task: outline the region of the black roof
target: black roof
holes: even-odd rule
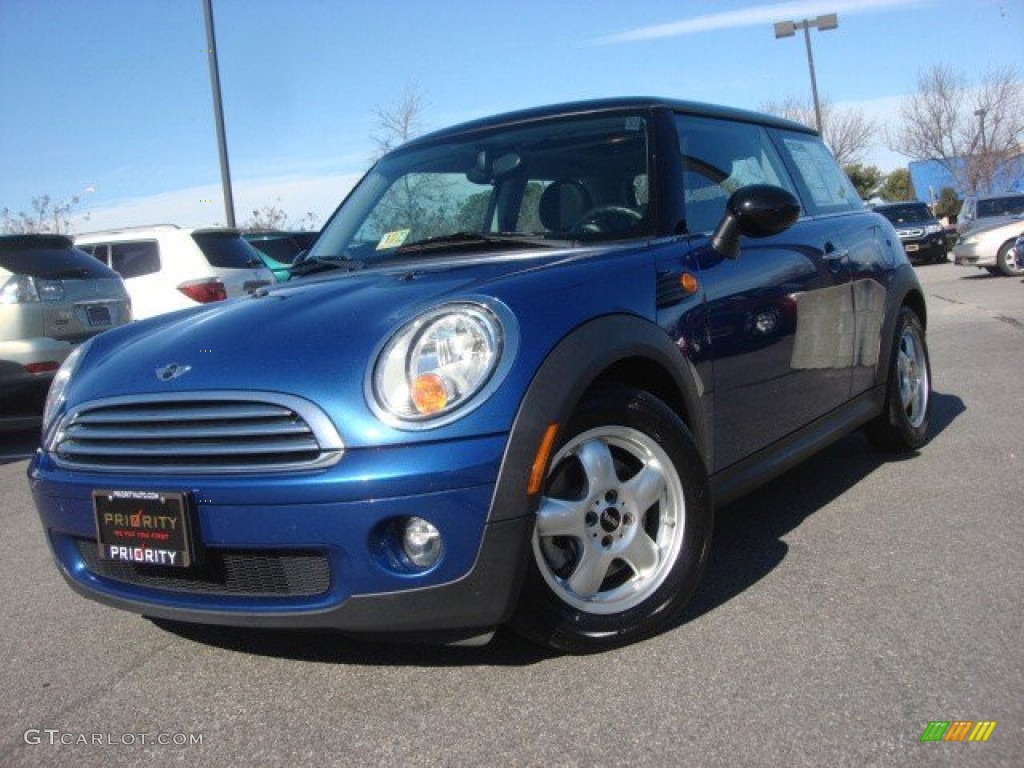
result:
[[[0,250],[7,252],[33,249],[56,248],[73,248],[73,241],[69,236],[54,234],[16,234],[14,235],[0,235]]]
[[[487,128],[515,124],[556,117],[597,113],[610,111],[654,109],[661,108],[694,115],[762,124],[812,134],[817,132],[807,126],[772,115],[704,103],[653,97],[620,97],[563,103],[498,114],[459,124],[413,139],[404,146],[412,146]]]

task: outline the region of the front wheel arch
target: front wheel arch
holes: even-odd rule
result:
[[[662,328],[649,321],[634,315],[608,315],[591,320],[568,334],[556,345],[541,364],[519,406],[502,462],[491,510],[490,521],[509,519],[534,512],[536,500],[527,494],[529,475],[546,431],[553,424],[563,426],[589,391],[602,384],[625,383],[638,388],[652,389],[657,397],[667,403],[686,424],[706,466],[710,468],[710,426],[703,420],[696,374]]]

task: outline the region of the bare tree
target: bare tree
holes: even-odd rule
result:
[[[977,87],[970,87],[966,77],[946,65],[937,65],[918,75],[917,91],[903,100],[900,106],[898,127],[886,135],[887,144],[891,149],[916,160],[938,160],[952,176],[961,191],[990,191],[997,170],[1010,158],[1021,152],[1021,142],[1024,137],[1024,83],[1015,67],[1006,67],[989,70]]]
[[[822,138],[829,147],[840,165],[849,165],[862,160],[878,131],[878,125],[857,108],[841,108],[834,106],[828,99],[821,99],[820,104],[822,127]],[[815,113],[813,103],[805,102],[793,97],[789,97],[781,102],[769,102],[762,105],[761,110],[813,127],[815,124]]]
[[[293,220],[281,206],[280,198],[277,198],[274,204],[252,209],[250,216],[242,227],[242,231],[251,232],[259,231],[314,230],[319,229],[319,217],[311,211],[307,213],[299,219]]]
[[[426,96],[417,83],[407,83],[399,99],[394,103],[386,107],[374,106],[373,113],[376,118],[376,132],[372,137],[378,148],[373,160],[420,134],[424,128],[423,113],[427,105]]]
[[[70,220],[73,209],[80,201],[78,194],[60,203],[55,202],[50,195],[46,194],[32,198],[32,213],[21,211],[14,213],[7,207],[0,210],[0,232],[16,234],[45,233],[66,234],[70,232]],[[82,219],[87,221],[89,217],[87,213]]]

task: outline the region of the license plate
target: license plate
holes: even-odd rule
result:
[[[111,324],[111,320],[109,308],[105,306],[88,306],[86,310],[88,321],[90,326],[105,326]]]
[[[908,252],[916,252],[921,247],[917,244],[906,244],[904,249]]]
[[[193,563],[193,550],[190,531],[188,503],[184,493],[119,490],[115,491],[93,491],[93,501],[100,558],[104,559],[159,566],[185,568]]]

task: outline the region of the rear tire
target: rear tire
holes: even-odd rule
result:
[[[705,468],[687,428],[670,408],[647,392],[621,387],[598,390],[580,405],[564,429],[561,445],[552,458],[533,536],[533,555],[520,601],[510,623],[517,632],[544,646],[573,653],[600,651],[637,641],[658,632],[677,620],[693,593],[706,565],[712,528],[712,514]]]
[[[924,330],[919,318],[911,308],[903,306],[897,319],[893,349],[887,376],[887,397],[884,411],[865,427],[865,433],[872,446],[882,451],[910,451],[921,447],[927,439],[931,407],[931,371]]]

